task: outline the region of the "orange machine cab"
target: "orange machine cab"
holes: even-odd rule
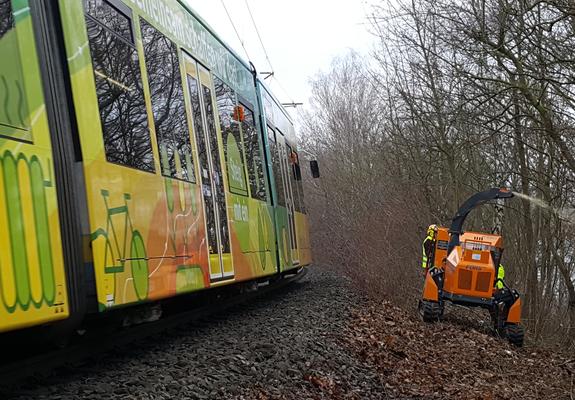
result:
[[[460,245],[456,247],[448,257],[445,274],[444,291],[455,295],[468,296],[478,298],[490,298],[493,293],[493,289],[495,282],[497,269],[493,258],[494,254],[501,253],[502,249],[502,238],[498,235],[489,235],[471,232],[468,232],[461,235],[461,241]]]

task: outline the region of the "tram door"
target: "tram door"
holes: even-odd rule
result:
[[[292,173],[291,164],[287,163],[292,152],[291,148],[285,141],[282,135],[277,135],[277,142],[282,173],[286,205],[288,216],[288,226],[291,248],[291,258],[293,261],[293,265],[299,264],[299,258],[297,249],[297,245],[295,223],[295,211],[293,190],[289,173]]]
[[[212,92],[212,79],[209,71],[185,54],[185,61],[188,87],[190,98],[195,140],[198,152],[199,168],[199,184],[201,184],[206,230],[206,245],[209,256],[210,280],[214,282],[233,279],[234,275],[231,253],[229,228],[224,183],[215,122],[215,110]]]

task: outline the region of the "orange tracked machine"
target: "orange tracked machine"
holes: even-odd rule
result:
[[[420,303],[420,311],[425,322],[435,322],[443,316],[444,306],[446,301],[465,306],[480,307],[489,310],[492,319],[494,331],[519,347],[523,345],[524,330],[521,324],[521,298],[517,291],[509,288],[497,274],[503,251],[503,240],[500,235],[474,232],[463,232],[463,225],[466,218],[473,209],[490,201],[501,199],[509,199],[514,196],[510,190],[494,188],[490,190],[478,193],[471,197],[462,205],[453,219],[450,228],[438,227],[435,233],[428,261],[422,299]]]

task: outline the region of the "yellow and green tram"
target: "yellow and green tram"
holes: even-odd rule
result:
[[[59,322],[77,324],[90,315],[139,304],[152,304],[177,295],[230,284],[265,278],[309,265],[312,260],[294,125],[278,101],[258,79],[254,67],[245,63],[185,4],[177,0],[0,0],[0,333]]]

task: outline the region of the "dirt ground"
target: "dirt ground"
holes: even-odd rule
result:
[[[559,354],[527,345],[519,349],[490,334],[486,328],[460,316],[461,311],[457,309],[449,310],[444,321],[433,324],[425,324],[411,314],[386,302],[370,302],[366,308],[355,311],[348,327],[347,343],[360,358],[376,368],[383,378],[390,397],[444,399],[574,399],[575,359]]]

